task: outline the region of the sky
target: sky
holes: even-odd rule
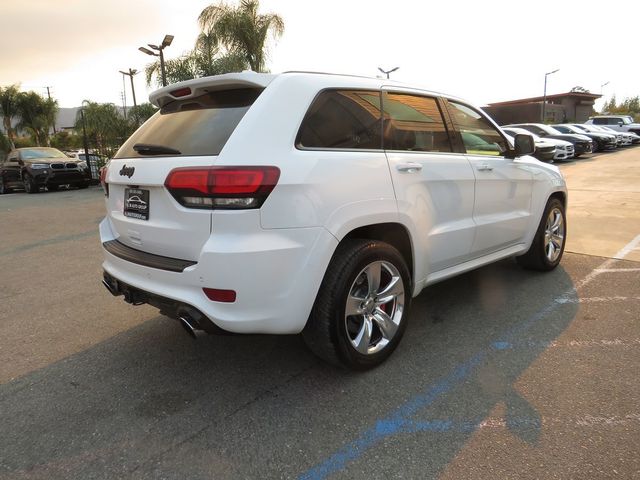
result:
[[[285,20],[285,34],[276,41],[270,40],[268,67],[272,73],[293,70],[305,70],[376,76],[379,68],[400,68],[391,75],[393,79],[465,98],[477,105],[543,95],[545,73],[560,69],[548,77],[547,94],[564,93],[577,86],[618,99],[640,95],[634,29],[640,15],[640,1],[620,0],[611,5],[601,0],[540,0],[533,2],[486,0],[467,1],[455,0],[430,1],[422,0],[366,1],[354,0],[261,0],[261,12],[276,12]],[[124,86],[127,105],[132,105],[130,81],[118,71],[133,68],[142,72],[134,77],[137,103],[145,102],[152,88],[146,86],[143,69],[153,59],[137,50],[139,46],[161,42],[165,34],[175,35],[172,45],[165,50],[166,59],[178,56],[191,48],[198,33],[197,16],[213,0],[2,0],[2,25],[0,32],[0,87],[19,82],[21,88],[46,95],[46,86],[61,108],[79,106],[84,99],[121,105]]]

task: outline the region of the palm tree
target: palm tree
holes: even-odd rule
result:
[[[130,132],[128,123],[115,105],[111,103],[100,103],[84,100],[82,106],[82,111],[84,114],[84,124],[89,143],[96,148],[101,155],[111,156],[117,147],[122,144]],[[82,112],[79,109],[76,118],[76,122],[74,128],[81,136],[83,132]]]
[[[284,21],[279,15],[271,13],[265,14],[258,14],[259,0],[241,0],[240,5],[235,7],[223,3],[207,6],[200,14],[198,20],[201,28],[204,33],[213,37],[230,52],[243,57],[254,72],[265,72],[267,50],[265,45],[267,36],[271,31],[274,39],[280,37],[284,31]]]
[[[57,101],[50,99],[46,99],[33,91],[19,93],[16,100],[16,116],[20,119],[16,126],[18,130],[23,130],[29,133],[36,145],[48,145],[49,139],[49,131],[55,120],[58,108]]]
[[[165,60],[165,70],[168,84],[170,84],[195,78],[245,70],[248,65],[244,57],[234,52],[223,54],[219,48],[217,41],[212,35],[203,32],[199,36],[193,50],[175,59]],[[160,61],[159,60],[148,65],[145,69],[146,80],[148,85],[155,83],[158,87],[162,86]]]
[[[0,86],[0,114],[2,117],[3,126],[6,133],[7,139],[12,149],[15,148],[14,142],[15,136],[15,131],[11,123],[12,117],[17,116],[17,99],[20,93],[18,85],[12,85],[3,89]]]

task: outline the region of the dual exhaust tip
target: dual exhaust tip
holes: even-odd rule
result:
[[[195,309],[183,304],[182,306],[176,305],[175,315],[168,315],[177,319],[189,336],[195,340],[198,336],[198,332],[217,333],[226,333],[209,322],[202,313]],[[149,302],[144,293],[131,288],[119,288],[118,282],[111,277],[105,274],[102,283],[109,292],[114,296],[118,296],[123,295],[125,302],[135,305],[140,305]]]

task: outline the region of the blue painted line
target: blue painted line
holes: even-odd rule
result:
[[[365,431],[356,439],[344,446],[325,460],[299,476],[299,480],[321,480],[344,469],[348,463],[360,457],[371,447],[385,438],[398,433],[425,431],[449,431],[455,427],[455,423],[446,421],[418,422],[409,419],[420,410],[429,406],[460,383],[471,375],[475,368],[479,364],[491,353],[497,350],[504,350],[513,346],[514,342],[533,325],[543,319],[563,303],[554,301],[523,321],[513,326],[500,341],[495,341],[470,359],[456,367],[444,378],[438,382],[427,387],[425,391],[413,397],[385,418],[377,421],[373,427]],[[468,432],[472,432],[481,421],[475,422],[469,422],[465,423]]]

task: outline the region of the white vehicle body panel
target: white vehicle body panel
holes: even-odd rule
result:
[[[328,88],[380,90],[391,82],[385,80],[318,74],[289,73],[275,76],[243,73],[184,82],[161,89],[150,96],[160,106],[172,100],[170,92],[189,85],[194,96],[207,90],[246,86],[266,87],[238,124],[218,156],[113,158],[108,171],[107,217],[100,225],[101,242],[116,240],[129,247],[156,255],[198,262],[179,273],[132,264],[105,251],[104,269],[113,277],[133,287],[195,307],[219,327],[236,333],[297,333],[304,327],[327,267],[339,242],[352,231],[363,226],[392,223],[401,225],[408,233],[412,244],[414,296],[428,284],[508,256],[524,253],[531,243],[547,201],[555,191],[566,195],[565,183],[558,169],[527,156],[517,159],[449,153],[299,149],[294,145],[299,126],[318,92]],[[276,186],[260,209],[236,211],[200,210],[182,207],[163,186],[170,171],[176,167],[209,166],[261,165],[278,167],[281,174]],[[139,220],[123,216],[124,189],[133,186],[150,190],[150,220]],[[201,288],[229,289],[238,292],[235,303],[210,302]],[[399,165],[414,162],[422,167],[418,172],[398,171]],[[131,177],[119,173],[125,167],[136,167]],[[425,91],[398,86],[417,93]],[[492,168],[479,170],[484,164]]]

